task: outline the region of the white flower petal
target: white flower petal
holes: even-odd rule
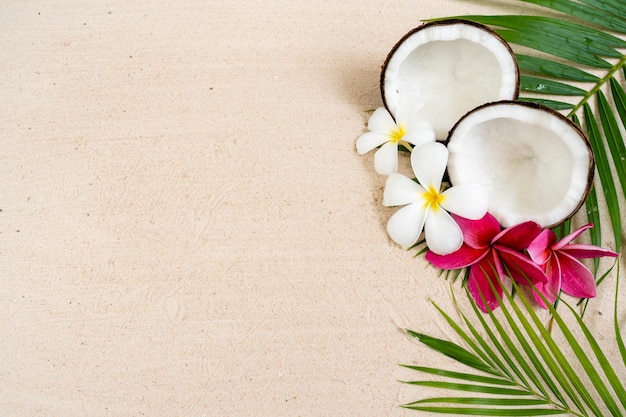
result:
[[[387,135],[375,132],[366,132],[357,139],[356,143],[357,153],[360,155],[364,154],[372,150],[386,142],[390,140],[390,137]]]
[[[406,249],[416,243],[423,229],[427,213],[427,209],[419,202],[405,206],[392,215],[387,225],[387,231],[391,239]]]
[[[436,141],[436,134],[434,129],[431,125],[426,122],[422,121],[417,121],[411,123],[407,128],[407,132],[402,139],[416,146],[420,146],[424,144]]]
[[[465,218],[473,220],[477,220],[483,217],[486,213],[488,209],[488,197],[483,187],[476,183],[467,183],[454,186],[441,193],[444,198],[440,205],[446,210]]]
[[[388,175],[392,173],[397,171],[398,167],[398,144],[393,142],[387,142],[380,147],[376,152],[374,156],[374,163],[376,172],[382,175]]]
[[[399,206],[409,204],[417,201],[425,190],[418,184],[416,182],[401,174],[395,173],[391,173],[387,179],[383,195],[383,206]]]
[[[411,162],[413,170],[420,184],[425,188],[433,188],[439,193],[443,175],[445,171],[448,159],[448,150],[444,145],[438,142],[434,142],[425,144],[414,149],[411,155]]]
[[[428,248],[433,252],[440,255],[446,255],[456,251],[462,246],[463,241],[463,237],[461,229],[448,213],[444,210],[439,208],[429,210],[425,225],[425,237]]]
[[[395,117],[397,124],[406,126],[410,125],[412,121],[416,116],[421,108],[423,107],[424,103],[423,101],[413,100],[407,100],[400,103],[396,109],[395,113]]]
[[[371,116],[368,122],[368,130],[378,133],[387,134],[396,129],[396,124],[392,117],[387,110],[383,107],[378,107]]]

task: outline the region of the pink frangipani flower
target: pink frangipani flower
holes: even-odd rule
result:
[[[591,298],[596,296],[596,283],[593,275],[589,269],[578,260],[583,258],[618,257],[618,253],[592,245],[570,243],[586,230],[593,227],[593,224],[587,224],[577,229],[562,239],[558,241],[554,232],[548,229],[542,231],[531,243],[528,248],[528,252],[532,260],[545,270],[548,279],[546,283],[536,283],[537,288],[550,303],[555,301],[560,290],[569,295],[580,298]],[[547,308],[539,295],[535,294],[535,298],[542,307]]]
[[[444,269],[454,269],[470,267],[469,276],[467,284],[468,289],[480,309],[486,312],[499,306],[498,299],[502,297],[502,288],[500,282],[508,276],[520,284],[529,285],[528,279],[534,284],[546,283],[548,279],[545,272],[523,252],[541,232],[541,226],[535,222],[529,221],[502,230],[498,222],[491,214],[487,213],[484,217],[478,220],[469,220],[453,215],[463,234],[464,242],[460,249],[448,255],[438,255],[430,251],[426,255],[426,259],[435,266]]]

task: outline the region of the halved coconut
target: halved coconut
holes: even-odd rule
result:
[[[441,141],[445,139],[449,130],[457,120],[470,110],[481,104],[501,100],[517,99],[519,89],[519,72],[514,53],[506,42],[498,35],[486,26],[468,21],[453,19],[424,24],[406,34],[390,51],[382,68],[380,86],[385,106],[393,116],[399,104],[406,100],[413,100],[424,103],[419,112],[420,117],[432,125]]]
[[[450,133],[448,146],[449,154],[448,174],[453,185],[474,181],[484,186],[489,198],[489,212],[495,216],[504,228],[531,219],[545,227],[555,226],[569,218],[582,206],[592,184],[595,164],[592,151],[587,138],[577,126],[560,114],[544,106],[516,101],[503,101],[483,105],[473,110],[459,120]]]

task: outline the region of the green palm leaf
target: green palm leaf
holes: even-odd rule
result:
[[[468,345],[484,350],[487,345],[495,360],[487,373],[467,373],[436,368],[407,365],[403,366],[414,371],[436,376],[440,380],[427,380],[407,381],[407,384],[430,387],[465,394],[460,396],[438,396],[421,399],[402,406],[409,409],[449,414],[510,416],[508,415],[543,415],[566,414],[581,416],[623,415],[626,408],[626,390],[617,373],[626,371],[626,359],[623,368],[613,362],[605,355],[593,334],[571,306],[566,306],[572,317],[565,317],[552,307],[548,307],[557,324],[559,335],[553,335],[547,331],[524,292],[519,290],[515,299],[508,291],[504,290],[499,313],[487,312],[491,322],[485,321],[482,313],[471,303],[480,326],[469,332],[471,341]],[[461,363],[465,363],[467,355],[478,356],[461,346],[451,342],[440,344],[426,343],[430,347]],[[549,382],[548,390],[536,388],[535,378],[530,385],[521,373],[510,371],[511,363],[526,374],[539,375],[544,382]],[[615,328],[618,345],[621,341],[615,305]],[[424,335],[408,330],[409,335],[424,343]],[[509,332],[492,332],[493,327],[500,329],[509,329]],[[580,341],[574,336],[581,332],[584,336]],[[466,320],[467,315],[461,310],[460,315]],[[448,315],[437,307],[444,318]],[[624,355],[623,342],[619,349]],[[473,327],[464,320],[467,327]],[[520,345],[523,351],[516,351]],[[475,397],[466,394],[475,393]]]
[[[445,377],[463,380],[473,382],[477,382],[489,384],[504,385],[516,385],[509,380],[472,374],[449,371],[434,368],[408,365],[400,365],[406,368],[422,372]],[[409,335],[412,332],[408,331]]]
[[[469,351],[453,343],[416,332],[408,331],[409,335],[419,340],[419,341],[435,350],[464,364],[475,369],[488,373],[494,374],[494,372],[490,365],[485,363],[483,360]]]
[[[510,416],[532,416],[565,414],[566,413],[558,410],[545,409],[541,408],[533,409],[530,408],[526,409],[486,408],[478,408],[446,407],[424,406],[415,405],[411,406],[407,405],[403,407],[409,409],[439,413],[462,415],[493,416],[499,417]]]
[[[618,313],[618,309],[617,296],[614,303],[614,329],[616,336],[616,340],[618,347],[622,360],[624,367],[626,367],[626,347],[622,338],[619,326]],[[615,294],[619,294],[619,280],[616,280]],[[618,270],[618,277],[619,275],[619,262],[617,266]]]
[[[588,196],[585,204],[587,215],[588,220],[595,225],[600,225],[600,219],[599,210],[596,192],[596,188],[592,188]],[[602,240],[599,226],[594,228],[590,229],[590,235],[591,243],[596,246],[602,246]],[[594,270],[598,270],[600,260],[598,258],[594,258]]]
[[[626,149],[619,130],[616,118],[605,96],[601,90],[597,90],[596,96],[598,105],[598,111],[603,129],[610,151],[622,189],[626,193]]]
[[[539,98],[533,97],[519,97],[519,100],[522,101],[532,102],[550,107],[557,111],[562,110],[569,110],[573,109],[574,105],[573,104],[559,101]]]
[[[575,63],[601,69],[611,69],[612,65],[589,50],[579,49],[581,44],[573,44],[565,40],[560,40],[557,38],[544,37],[542,33],[532,32],[523,32],[511,30],[497,30],[496,32],[508,42],[524,46],[571,61]]]
[[[606,356],[593,336],[593,334],[583,321],[575,312],[573,308],[566,303],[564,303],[572,313],[578,323],[594,353],[599,360],[600,365],[609,382],[612,389],[621,403],[623,407],[626,407],[626,391],[622,385],[609,360]],[[601,391],[600,394],[607,405],[612,410],[617,410],[617,406],[614,401],[607,387],[603,383],[601,378],[593,365],[587,358],[580,346],[565,323],[557,316],[557,323],[572,346],[576,346],[576,354],[584,364],[590,377],[594,380],[594,384]]]
[[[626,22],[623,17],[623,4],[620,5],[619,1],[608,2],[613,7],[605,9],[607,2],[598,1],[593,2],[598,8],[587,7],[586,5],[568,0],[520,0],[529,3],[531,3],[565,13],[593,24],[621,33],[626,33]],[[618,11],[617,15],[613,14],[612,11]]]
[[[535,92],[536,93],[569,96],[584,96],[587,92],[580,88],[556,81],[544,78],[527,75],[521,75],[520,86],[522,90]]]
[[[600,131],[590,106],[586,102],[584,105],[584,117],[587,133],[592,146],[596,161],[596,167],[604,195],[606,200],[607,208],[612,225],[614,236],[616,251],[620,251],[621,237],[621,222],[619,202],[614,180],[608,157],[604,148]]]
[[[494,341],[494,345],[500,355],[512,371],[510,373],[505,366],[500,362],[499,367],[509,378],[513,379],[513,373],[520,384],[529,390],[532,390],[529,380],[533,383],[536,388],[545,398],[548,394],[543,384],[537,375],[538,372],[545,382],[560,400],[561,399],[560,392],[551,384],[551,380],[547,376],[544,367],[540,366],[534,351],[528,354],[529,359],[537,365],[536,373],[524,359],[521,352],[515,345],[511,343],[509,337],[502,337],[506,348],[500,343],[474,304],[472,304],[475,314],[489,338]],[[477,340],[484,346],[485,350],[491,349],[485,341],[464,314],[462,314],[464,321],[468,327],[472,329],[472,333]],[[507,334],[499,322],[491,320],[500,335]],[[494,360],[498,356],[494,353],[492,353]]]
[[[507,398],[465,397],[438,397],[440,398],[427,399],[416,401],[406,405],[409,406],[420,404],[434,403],[441,402],[457,404],[474,405],[508,406],[512,405],[517,406],[526,406],[545,405],[544,401],[540,400],[523,398]]]
[[[580,69],[542,58],[522,54],[518,54],[517,57],[518,65],[523,72],[539,74],[547,76],[555,77],[560,79],[581,82],[590,82],[597,83],[600,79],[596,76]]]

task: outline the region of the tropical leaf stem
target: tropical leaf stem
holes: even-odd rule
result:
[[[619,70],[626,67],[626,55],[623,55],[619,61],[612,67],[608,71],[606,75],[598,80],[598,81],[590,90],[586,92],[581,101],[574,106],[567,116],[569,118],[573,116],[579,110],[612,78]]]

